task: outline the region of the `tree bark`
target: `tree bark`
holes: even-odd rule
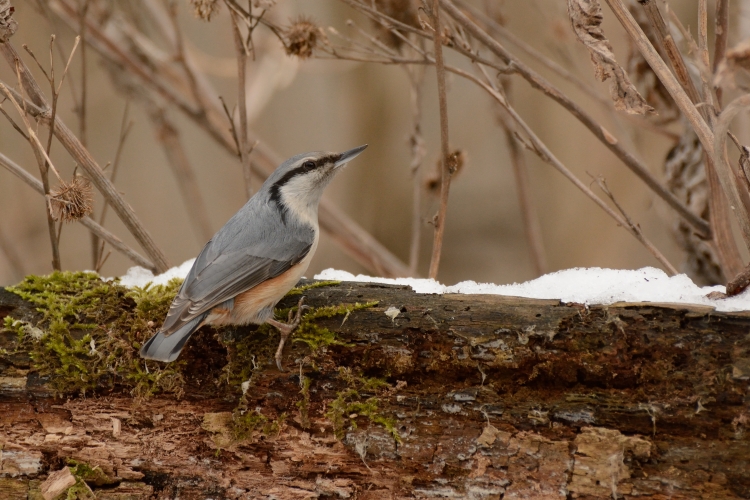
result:
[[[237,387],[219,391],[227,351],[221,335],[253,335],[254,326],[221,333],[207,328],[192,337],[182,357],[188,360],[186,390],[182,399],[160,395],[138,400],[117,389],[87,397],[54,398],[46,380],[34,374],[28,357],[9,332],[1,334],[0,381],[0,498],[34,498],[47,476],[72,464],[86,464],[95,471],[84,476],[97,498],[118,499],[165,498],[359,498],[750,498],[750,313],[719,313],[708,307],[646,303],[593,306],[500,296],[415,294],[409,287],[358,283],[341,283],[304,292],[311,307],[378,301],[376,306],[317,321],[336,333],[339,342],[314,351],[300,342],[286,348],[282,373],[269,364],[254,372],[242,402]],[[0,289],[0,317],[31,318],[35,314],[27,303]],[[280,305],[290,307],[300,298],[291,295]],[[239,429],[237,415],[253,416]]]

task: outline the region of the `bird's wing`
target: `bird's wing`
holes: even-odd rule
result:
[[[161,330],[168,335],[175,331],[188,321],[233,297],[283,273],[303,259],[310,250],[312,244],[298,239],[288,239],[282,244],[283,252],[276,252],[262,239],[252,242],[246,242],[240,246],[236,244],[223,248],[216,238],[206,245],[197,259],[171,306]]]

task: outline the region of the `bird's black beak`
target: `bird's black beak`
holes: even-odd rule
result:
[[[341,153],[340,157],[335,163],[335,167],[338,167],[342,166],[353,159],[361,153],[368,145],[366,144]]]

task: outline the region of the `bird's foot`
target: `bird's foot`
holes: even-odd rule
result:
[[[281,336],[279,344],[275,354],[275,359],[277,366],[280,371],[285,371],[282,366],[281,360],[285,343],[292,332],[299,324],[301,320],[303,311],[310,307],[306,305],[303,305],[305,298],[304,295],[298,303],[298,307],[296,313],[292,311],[289,312],[288,321],[287,323],[280,322],[272,318],[266,321],[279,330]]]

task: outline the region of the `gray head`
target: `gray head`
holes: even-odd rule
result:
[[[368,145],[364,145],[341,153],[321,152],[312,152],[298,155],[289,159],[277,168],[264,184],[262,190],[267,191],[270,201],[276,204],[282,214],[282,218],[286,219],[290,211],[298,216],[306,219],[313,216],[316,212],[319,201],[325,188],[339,171],[350,161],[360,154]]]

